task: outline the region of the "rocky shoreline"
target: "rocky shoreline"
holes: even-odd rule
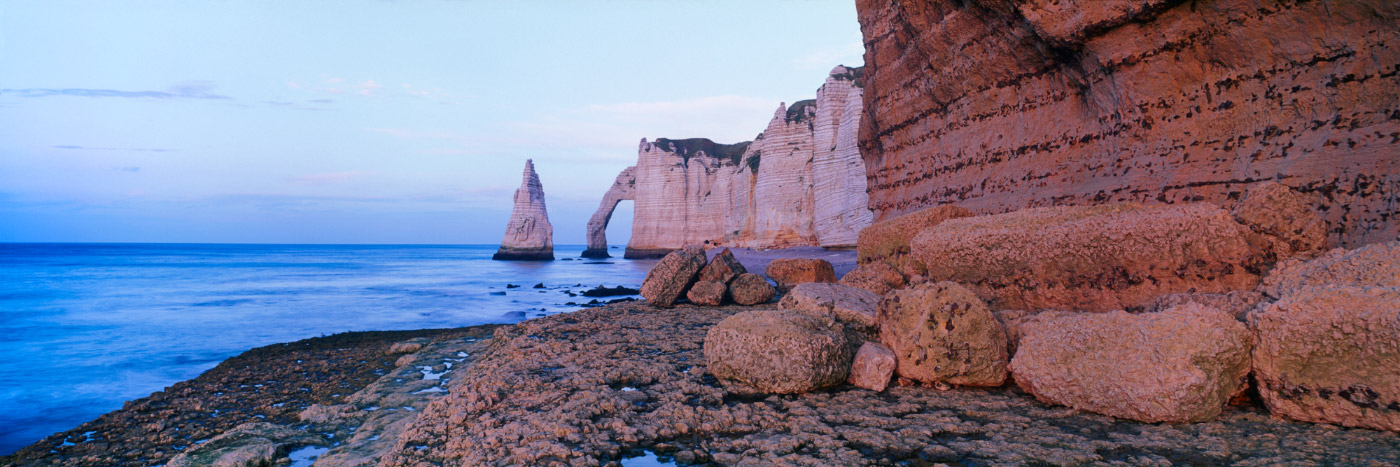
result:
[[[678,464],[890,465],[1071,464],[1212,464],[1267,465],[1291,462],[1369,465],[1400,464],[1400,433],[1278,420],[1253,399],[1230,407],[1214,422],[1181,424],[1132,422],[1044,404],[1012,385],[989,389],[936,388],[903,380],[880,394],[848,385],[808,394],[759,396],[731,391],[709,373],[702,350],[706,332],[722,319],[753,307],[654,307],[639,303],[624,303],[531,320],[516,325],[440,330],[346,334],[254,349],[200,376],[4,458],[3,465],[196,465],[235,461],[287,466],[288,455],[308,446],[325,449],[321,458],[339,465],[433,465],[548,464],[605,465],[648,452]]]

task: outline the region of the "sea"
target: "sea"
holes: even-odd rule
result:
[[[555,262],[511,262],[490,260],[497,245],[303,245],[164,244],[0,244],[0,455],[8,454],[56,432],[69,429],[182,380],[192,379],[225,359],[255,347],[350,331],[424,329],[515,322],[539,316],[574,311],[593,298],[568,296],[599,285],[638,288],[655,260],[625,260],[614,246],[614,258],[599,260],[577,258],[583,245],[557,245]]]

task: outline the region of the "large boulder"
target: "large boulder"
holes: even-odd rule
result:
[[[910,258],[910,241],[923,230],[949,219],[973,216],[972,212],[964,208],[952,205],[942,205],[871,224],[859,232],[857,246],[857,257],[859,264],[863,265],[877,262],[882,262],[893,267],[903,275],[910,276],[923,274],[924,268],[922,264]]]
[[[701,280],[692,285],[686,294],[687,298],[692,304],[708,306],[718,306],[722,304],[725,298],[727,291],[727,287],[724,283],[713,281],[707,281]]]
[[[1280,298],[1293,292],[1316,286],[1329,287],[1344,286],[1400,288],[1400,242],[1389,242],[1364,246],[1353,250],[1335,249],[1313,260],[1294,260],[1282,262],[1265,278],[1259,290],[1272,298]]]
[[[798,311],[832,318],[859,334],[866,340],[878,339],[878,329],[877,312],[881,296],[869,291],[837,284],[812,282],[799,284],[793,287],[779,302],[779,309]]]
[[[1245,326],[1224,312],[1192,303],[1157,313],[1130,314],[1122,311],[1102,313],[1046,312],[1020,324],[1023,335],[1009,367],[1018,386],[1042,401],[1111,416],[1147,422],[1199,422],[1216,418],[1231,398],[1245,389],[1250,368],[1250,335]]]
[[[924,284],[892,292],[879,304],[880,342],[894,351],[897,361],[897,371],[900,376],[928,383],[940,382],[970,386],[1001,386],[1007,377],[1007,340],[1001,325],[980,299],[967,289],[950,281]]]
[[[745,273],[737,276],[729,283],[728,290],[731,300],[740,305],[755,305],[769,302],[776,294],[776,290],[764,277],[753,274]]]
[[[1147,312],[1158,312],[1189,303],[1195,303],[1224,312],[1242,322],[1246,321],[1247,314],[1265,300],[1265,296],[1259,292],[1250,290],[1248,291],[1233,291],[1225,293],[1195,293],[1191,292],[1170,294],[1159,297],[1147,308]]]
[[[709,372],[730,387],[743,392],[753,391],[780,394],[803,393],[840,384],[849,374],[853,353],[842,330],[826,321],[797,312],[776,310],[753,310],[739,313],[722,320],[707,332],[703,349]]]
[[[787,290],[797,284],[809,282],[817,282],[834,283],[836,280],[832,264],[826,260],[805,258],[783,258],[770,261],[764,273],[776,282],[781,290]]]
[[[1327,244],[1328,230],[1327,222],[1319,216],[1313,206],[1318,203],[1317,195],[1305,195],[1291,190],[1288,186],[1274,182],[1265,182],[1249,189],[1242,200],[1231,210],[1236,220],[1273,241],[1275,250],[1280,257],[1315,254],[1323,250]]]
[[[706,256],[703,248],[699,246],[688,246],[683,249],[671,252],[661,259],[648,273],[639,293],[653,306],[667,307],[671,306],[686,293],[702,268],[706,265]]]
[[[1400,289],[1375,287],[1367,288],[1343,286],[1333,288],[1313,287],[1297,291],[1262,309],[1250,314],[1250,325],[1259,340],[1252,357],[1258,392],[1272,413],[1295,420],[1330,423],[1347,426],[1400,431]]]
[[[844,275],[837,283],[866,290],[882,296],[892,290],[904,287],[907,283],[905,276],[888,263],[880,261],[861,264]]]
[[[1257,273],[1270,257],[1252,231],[1235,221],[1228,212],[1210,204],[1146,205],[1124,203],[1103,205],[1038,208],[996,215],[951,219],[921,232],[912,242],[913,256],[926,265],[929,280],[950,280],[970,287],[996,309],[1051,309],[1102,312],[1118,309],[1141,310],[1160,295],[1191,291],[1209,293],[1253,289],[1260,277]]]
[[[739,262],[728,248],[726,248],[712,258],[709,262],[700,272],[698,281],[712,281],[726,284],[735,277],[739,275],[747,272],[746,268]]]
[[[853,361],[848,381],[851,385],[879,392],[884,390],[890,381],[896,366],[896,359],[894,353],[883,345],[873,342],[864,342],[858,350]]]

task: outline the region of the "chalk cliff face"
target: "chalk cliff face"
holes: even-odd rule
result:
[[[706,139],[673,140],[661,138],[652,143],[643,138],[639,146],[638,162],[633,169],[636,177],[633,230],[625,257],[642,257],[662,255],[682,246],[713,241],[722,235],[729,216],[734,215],[730,204],[732,183],[740,167],[741,158],[752,144],[747,142],[736,144],[718,144]]]
[[[703,138],[681,140],[661,139],[640,142],[637,164],[621,173],[589,223],[590,255],[607,248],[602,233],[619,199],[634,199],[634,224],[627,257],[658,256],[689,244],[753,247],[782,247],[804,245],[847,247],[855,245],[856,233],[874,218],[866,205],[864,165],[856,144],[861,105],[860,70],[837,66],[814,99],[779,106],[766,129],[754,141],[735,144],[719,144]]]
[[[496,260],[553,260],[552,227],[548,219],[542,185],[531,160],[527,160],[524,168],[522,186],[515,191],[513,211],[507,225],[506,231],[500,247],[492,258]]]
[[[798,101],[790,107],[780,104],[763,135],[761,143],[761,157],[753,194],[754,214],[754,245],[780,247],[815,244],[815,233],[813,229],[814,213],[813,186],[812,182],[814,100]]]
[[[817,93],[813,132],[812,190],[813,194],[814,231],[819,245],[849,247],[856,245],[858,231],[872,223],[873,216],[868,206],[865,166],[857,147],[863,90],[859,84],[863,69],[838,66]]]
[[[1032,206],[1134,201],[1171,203],[1202,200],[1228,205],[1254,184],[1274,180],[1301,191],[1323,194],[1316,208],[1330,223],[1330,243],[1350,246],[1394,239],[1400,231],[1400,29],[1400,2],[1381,0],[1333,2],[1111,0],[933,0],[927,1],[857,0],[866,49],[860,145],[870,182],[870,206],[881,219],[950,202],[982,213],[1000,212]]]
[[[628,167],[619,174],[614,183],[605,194],[598,209],[587,223],[587,238],[588,246],[582,256],[586,258],[606,258],[610,257],[607,251],[608,245],[606,239],[606,227],[609,222],[617,204],[624,200],[635,200],[635,167]]]

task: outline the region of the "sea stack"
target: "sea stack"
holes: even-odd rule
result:
[[[553,260],[552,228],[547,215],[544,192],[532,161],[527,159],[524,170],[522,184],[515,192],[513,210],[500,247],[493,257],[494,260]]]

